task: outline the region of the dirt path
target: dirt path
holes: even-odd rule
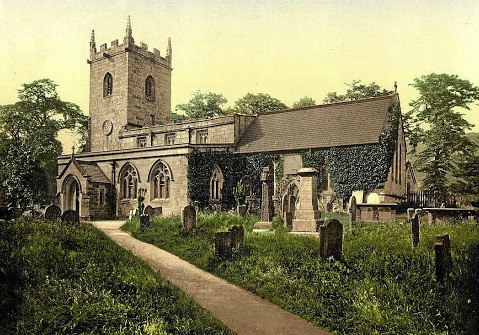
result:
[[[176,256],[154,246],[135,239],[119,229],[124,221],[96,221],[92,224],[103,231],[114,241],[137,256],[145,260],[151,267],[176,286],[238,334],[273,335],[312,334],[329,335],[331,334],[307,322],[294,314],[289,313],[251,293],[192,265]]]

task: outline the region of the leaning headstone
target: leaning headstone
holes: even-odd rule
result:
[[[50,205],[46,208],[44,218],[45,216],[45,220],[51,221],[52,220],[56,220],[56,219],[61,217],[61,209],[59,206],[55,205]]]
[[[326,222],[325,224],[320,226],[320,256],[322,260],[326,260],[331,257],[337,260],[341,259],[342,255],[342,249],[343,227],[341,223],[338,220],[332,219]]]
[[[144,209],[143,212],[143,214],[148,214],[151,218],[154,214],[154,210],[152,206],[151,205],[147,205]]]
[[[224,258],[231,257],[232,253],[231,232],[216,232],[215,235],[215,254],[217,257]]]
[[[412,228],[412,240],[413,248],[415,248],[418,246],[419,242],[419,215],[418,215],[414,213],[411,218],[410,220]]]
[[[64,224],[70,224],[79,225],[80,221],[79,214],[77,211],[73,210],[66,210],[61,216],[61,223]]]
[[[349,223],[349,227],[351,230],[356,223],[357,211],[357,205],[356,198],[355,196],[351,196],[350,203],[350,212]]]
[[[142,232],[150,227],[150,223],[149,218],[151,217],[147,214],[143,214],[141,215],[140,216],[140,228]]]
[[[232,247],[238,248],[239,246],[243,244],[244,240],[244,228],[243,226],[239,226],[233,225],[235,226],[230,227],[229,232],[230,232],[231,242]]]
[[[183,231],[188,232],[194,228],[196,227],[196,209],[194,206],[188,205],[189,206],[185,206],[182,212],[182,225]]]
[[[444,283],[446,276],[447,276],[452,265],[452,260],[451,256],[449,235],[440,235],[436,236],[435,247],[435,261],[436,277],[439,283]]]

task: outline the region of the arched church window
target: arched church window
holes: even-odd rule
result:
[[[150,75],[146,78],[145,85],[145,96],[147,100],[154,100],[155,98],[155,85],[153,77]]]
[[[170,194],[170,190],[171,174],[170,170],[166,164],[161,161],[157,162],[152,170],[150,181],[151,193],[150,193],[153,197],[153,199],[165,199],[169,198]]]
[[[120,177],[120,191],[122,199],[134,199],[137,197],[138,183],[138,174],[136,170],[133,165],[127,164],[122,170]]]
[[[221,200],[222,196],[222,191],[224,179],[223,174],[220,168],[216,165],[215,165],[212,172],[212,175],[210,179],[210,200],[217,201]]]
[[[105,97],[110,96],[112,95],[113,87],[113,80],[112,76],[109,72],[105,74],[103,85],[103,96]]]

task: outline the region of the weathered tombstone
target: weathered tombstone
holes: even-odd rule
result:
[[[411,220],[415,212],[414,208],[408,208],[407,211],[407,216],[409,221]]]
[[[355,196],[351,196],[350,203],[349,225],[349,226],[351,230],[356,223],[357,215],[357,205],[356,198]]]
[[[149,228],[150,227],[150,223],[149,218],[151,217],[147,214],[144,214],[140,215],[140,229],[143,231]]]
[[[298,175],[300,176],[300,183],[298,196],[299,198],[299,206],[295,211],[295,217],[293,221],[293,226],[292,230],[295,231],[316,232],[321,222],[321,214],[318,209],[317,188],[317,170],[313,168],[303,168],[298,171]]]
[[[185,206],[182,212],[182,225],[183,231],[188,232],[194,228],[196,227],[196,208],[191,205],[187,205],[189,206]]]
[[[44,214],[45,220],[56,220],[56,219],[61,217],[61,209],[59,206],[55,205],[49,205],[46,209]]]
[[[338,220],[332,219],[326,222],[325,224],[320,226],[320,256],[322,260],[327,260],[330,256],[337,260],[341,259],[342,255],[342,250],[343,228],[342,224]]]
[[[154,209],[153,207],[154,215],[154,216],[158,216],[158,217],[162,216],[163,212],[162,214],[162,207],[155,207]]]
[[[70,224],[79,225],[80,221],[79,214],[77,211],[73,210],[68,210],[64,212],[63,212],[61,216],[61,223],[64,224]]]
[[[436,277],[439,283],[443,283],[452,265],[452,260],[451,256],[449,235],[437,235],[435,243],[435,259]]]
[[[245,204],[242,204],[237,206],[237,214],[242,217],[246,217],[247,212],[247,208]]]
[[[151,205],[147,205],[143,211],[143,214],[147,214],[151,217],[154,216],[154,210],[152,206]]]
[[[236,248],[243,244],[244,240],[244,227],[242,226],[237,226],[235,225],[229,228],[229,229],[231,241],[231,245]]]
[[[271,207],[269,191],[269,186],[267,182],[269,174],[269,168],[265,167],[264,169],[263,167],[263,172],[261,173],[262,189],[261,210],[261,221],[265,222],[269,222],[271,221],[270,214],[270,207]]]
[[[232,253],[231,232],[216,232],[215,235],[215,254],[217,257],[224,258],[231,257]]]
[[[413,248],[415,248],[418,246],[419,242],[419,215],[418,215],[414,213],[411,218],[410,220],[412,228],[412,240]]]
[[[131,221],[134,216],[132,208],[129,212],[129,216],[128,220]]]

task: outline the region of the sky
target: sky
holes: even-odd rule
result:
[[[95,30],[97,46],[124,37],[127,19],[130,15],[133,34],[136,43],[145,42],[151,51],[155,47],[165,56],[168,38],[172,39],[173,55],[172,94],[172,110],[178,104],[187,102],[196,90],[223,94],[231,105],[247,93],[267,93],[290,106],[304,96],[312,97],[319,105],[328,92],[344,93],[347,88],[345,84],[357,80],[367,83],[375,82],[385,88],[392,90],[397,81],[403,114],[409,110],[409,102],[418,96],[417,91],[409,85],[417,78],[432,72],[454,74],[479,86],[479,0],[423,0],[419,1],[353,0],[242,1],[130,0],[112,1],[18,0],[14,1],[0,0],[0,105],[17,102],[17,91],[23,83],[29,83],[37,79],[50,78],[57,84],[61,99],[77,104],[88,115],[89,85],[89,67],[87,63],[91,31]],[[473,131],[479,131],[479,106],[475,105],[465,113],[465,119],[476,125]],[[64,151],[71,152],[70,146],[78,141],[63,133]]]

